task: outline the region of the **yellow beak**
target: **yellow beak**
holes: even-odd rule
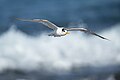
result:
[[[66,32],[66,34],[71,34],[68,32]]]

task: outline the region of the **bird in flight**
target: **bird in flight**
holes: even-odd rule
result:
[[[71,28],[59,27],[51,22],[47,20],[43,19],[30,19],[32,20],[28,19],[16,18],[18,20],[24,21],[35,22],[40,23],[52,29],[54,31],[52,33],[48,34],[48,36],[52,36],[57,37],[65,36],[65,35],[69,34],[69,31],[80,31],[94,35],[106,40],[110,40],[102,36],[97,34],[97,33],[91,31],[85,28]]]

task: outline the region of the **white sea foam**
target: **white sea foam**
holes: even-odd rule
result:
[[[20,31],[13,29],[11,29],[7,32],[0,36],[0,71],[1,71],[8,68],[9,69],[15,69],[30,70],[34,70],[38,69],[43,68],[47,70],[60,70],[67,71],[71,70],[72,67],[80,67],[88,65],[97,67],[114,64],[120,64],[120,24],[118,25],[116,25],[110,29],[105,30],[99,33],[100,34],[110,39],[112,41],[106,41],[94,36],[87,36],[79,32],[71,33],[71,35],[68,35],[64,37],[54,38],[55,37],[50,37],[44,34],[44,33],[41,35],[37,37],[32,37],[25,34]]]

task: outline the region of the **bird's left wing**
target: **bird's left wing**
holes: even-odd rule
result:
[[[47,20],[43,19],[33,19],[29,20],[31,19],[25,19],[17,18],[15,19],[23,21],[36,22],[41,23],[54,30],[55,30],[59,27],[57,26],[51,22]]]
[[[80,31],[94,35],[106,40],[110,40],[106,38],[100,35],[99,35],[96,33],[84,28],[64,28],[68,31]]]

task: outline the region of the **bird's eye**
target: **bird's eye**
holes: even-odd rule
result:
[[[65,32],[65,29],[62,29],[63,32]]]

